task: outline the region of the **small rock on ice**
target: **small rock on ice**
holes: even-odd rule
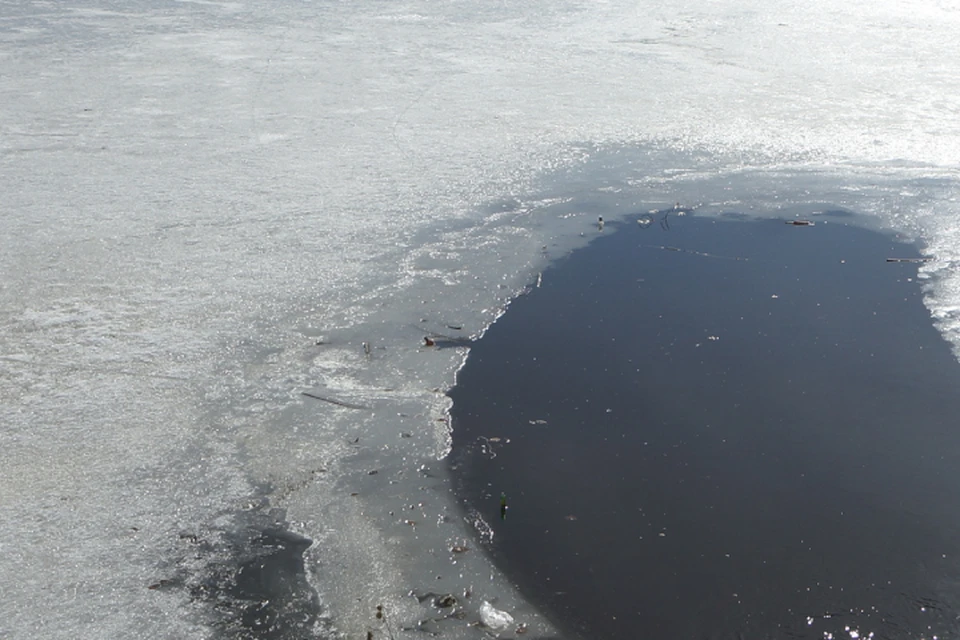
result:
[[[496,609],[489,602],[484,601],[479,610],[481,622],[487,627],[494,630],[501,630],[506,628],[514,623],[514,618],[507,612]]]

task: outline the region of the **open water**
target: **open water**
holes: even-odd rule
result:
[[[913,262],[887,263],[887,258],[918,258],[914,247],[849,224],[849,215],[828,211],[807,228],[773,220],[700,219],[666,214],[647,227],[632,224],[576,253],[544,273],[541,285],[518,299],[473,348],[453,390],[454,450],[449,458],[466,511],[483,513],[493,530],[484,543],[502,569],[571,633],[580,637],[775,638],[945,638],[958,633],[958,490],[953,471],[960,462],[960,441],[955,429],[960,367],[941,335],[930,326]],[[506,518],[497,515],[501,493],[507,502]]]

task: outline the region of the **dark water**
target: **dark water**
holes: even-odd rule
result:
[[[915,248],[846,224],[844,216],[823,216],[813,227],[794,227],[779,221],[712,220],[673,216],[669,228],[625,223],[545,273],[542,286],[519,299],[473,348],[453,392],[454,452],[450,458],[465,509],[478,509],[496,531],[489,550],[507,574],[569,634],[591,638],[854,638],[945,638],[960,634],[960,367],[923,308],[916,263],[888,263],[885,258],[917,256]],[[508,495],[507,519],[500,520],[500,491]]]

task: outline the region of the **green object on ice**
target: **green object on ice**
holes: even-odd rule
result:
[[[501,491],[500,502],[500,507],[501,519],[505,520],[507,511],[507,502],[505,493]]]

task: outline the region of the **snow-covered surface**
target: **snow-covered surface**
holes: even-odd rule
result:
[[[204,571],[183,540],[223,530],[263,496],[316,544],[307,552],[311,577],[335,631],[355,638],[384,623],[373,616],[380,603],[394,624],[410,624],[426,615],[410,590],[458,593],[467,605],[467,619],[445,621],[446,637],[477,637],[478,604],[487,598],[537,634],[550,629],[476,550],[454,555],[471,530],[450,501],[441,460],[449,444],[445,396],[466,351],[421,348],[426,332],[477,336],[549,260],[589,240],[598,207],[609,220],[680,202],[704,212],[733,210],[760,215],[814,215],[825,208],[845,208],[925,243],[934,260],[923,267],[933,321],[960,345],[960,9],[950,0],[891,2],[630,1],[374,2],[128,0],[0,1],[0,636],[7,638],[177,638],[210,636],[203,609],[184,589],[147,589],[172,571]],[[305,391],[364,408],[358,409],[304,397]]]

